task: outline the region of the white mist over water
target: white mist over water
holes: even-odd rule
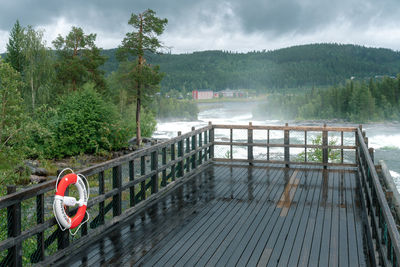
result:
[[[192,127],[199,128],[207,125],[210,120],[214,124],[237,124],[247,125],[250,121],[255,125],[282,125],[286,122],[279,120],[254,120],[252,115],[251,108],[258,103],[244,102],[233,102],[229,103],[207,103],[199,104],[200,112],[197,121],[184,121],[158,122],[156,131],[152,136],[156,138],[171,138],[177,136],[178,131],[185,133],[190,131]],[[362,125],[369,139],[369,147],[375,148],[375,161],[384,160],[388,167],[398,189],[400,192],[400,124],[386,123],[388,124],[378,123]],[[246,150],[240,148],[233,151],[236,156],[246,158],[247,154]],[[292,125],[299,124],[316,125],[320,125],[323,123],[297,122],[288,122]],[[276,136],[271,133],[270,139],[278,139],[283,138],[283,134],[276,134]],[[217,139],[229,138],[227,133],[225,137],[222,133],[214,137]],[[353,139],[344,137],[344,143],[345,145],[354,141]],[[256,130],[254,133],[254,140],[266,138],[263,136],[257,136]],[[333,124],[329,123],[329,125],[344,125],[340,123]],[[273,148],[270,152],[273,153]]]

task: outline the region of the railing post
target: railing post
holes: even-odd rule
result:
[[[120,190],[122,185],[122,174],[121,165],[120,165],[113,167],[113,189],[115,188],[119,188],[117,189]],[[120,215],[122,211],[121,206],[122,199],[122,195],[120,191],[115,195],[113,197],[113,217]]]
[[[168,148],[164,147],[162,149],[162,165],[165,166],[167,162],[167,149]],[[162,180],[161,184],[163,187],[166,186],[167,182],[167,171],[165,168],[162,172]]]
[[[101,195],[105,193],[104,175],[104,171],[102,171],[98,174],[99,190],[99,195]],[[104,218],[105,214],[105,202],[103,201],[99,203],[99,225],[100,225],[104,224],[105,220]]]
[[[285,144],[284,151],[284,157],[285,165],[288,169],[289,166],[290,156],[289,139],[290,140],[288,127],[288,123],[285,123],[286,130],[285,128],[284,133],[284,146]]]
[[[184,174],[184,161],[185,160],[181,159],[178,164],[178,177],[182,177]],[[183,139],[179,141],[178,142],[178,158],[184,157],[183,156]],[[181,136],[181,131],[179,131],[178,134],[178,136]]]
[[[372,162],[375,163],[374,158],[374,148],[370,148],[368,149]]]
[[[141,201],[146,199],[146,182],[144,179],[141,183],[141,187],[140,194]],[[145,156],[141,156],[141,168],[140,173],[141,171],[141,176],[145,175],[146,173],[146,161]]]
[[[7,207],[7,219],[8,237],[18,237],[21,233],[21,203],[19,202],[11,206]],[[8,253],[7,258],[11,259],[11,266],[22,266],[22,247],[20,243],[8,249]],[[16,185],[7,185],[7,194],[11,194],[16,192]]]
[[[58,225],[58,230],[57,246],[59,250],[63,249],[69,246],[69,241],[70,243],[69,236],[69,231],[62,231],[60,227]],[[69,189],[68,187],[65,191],[64,195],[67,196],[69,195]],[[65,207],[66,212],[68,213],[69,209],[68,207]],[[60,173],[60,171],[57,171],[57,177]]]
[[[44,260],[45,256],[45,240],[44,231],[37,234],[37,259],[35,259],[35,263]],[[45,209],[44,203],[45,205],[44,198],[44,194],[39,194],[41,195],[37,195],[36,199],[37,219],[37,224],[40,224],[44,223],[44,216],[45,212],[44,207]]]
[[[270,140],[270,131],[268,128],[267,133],[267,146],[268,144],[267,149],[267,161],[271,160],[270,159],[270,146],[269,148]]]
[[[130,160],[128,164],[129,164],[129,181],[134,181],[134,172],[135,174],[134,167],[134,161],[132,160]],[[133,207],[135,204],[135,191],[134,186],[131,186],[130,189],[130,207]]]
[[[304,158],[305,162],[307,162],[307,131],[304,131],[304,141],[305,145],[304,152],[305,157]]]
[[[185,152],[187,155],[190,151],[190,138],[188,138],[190,137],[186,138],[186,147]],[[187,157],[186,164],[186,171],[187,173],[190,172],[190,167],[191,157]]]
[[[341,145],[343,148],[344,144],[344,133],[345,132],[341,131]],[[342,165],[344,161],[344,151],[342,147],[341,149],[341,161]]]
[[[249,122],[248,135],[248,141],[247,139],[248,145],[248,157],[249,165],[253,165],[252,160],[253,162],[254,157],[253,156],[253,135],[252,122]]]
[[[195,133],[192,137],[191,144],[192,151],[195,151],[197,146],[197,137]],[[192,169],[193,169],[197,168],[197,153],[194,153],[192,157]],[[191,127],[192,131],[195,131],[195,127]]]
[[[208,144],[208,131],[205,131],[204,134],[204,144]],[[207,162],[208,160],[207,154],[208,148],[205,148],[204,155],[204,162]]]
[[[156,171],[156,172],[153,176],[152,174],[152,182],[151,193],[157,193],[158,191],[158,171],[157,172],[158,167],[158,150],[154,150],[156,151],[151,152],[151,171]]]
[[[230,129],[230,144],[231,142],[230,147],[230,157],[228,158],[233,159],[233,144],[232,146],[233,140],[233,129]]]
[[[322,160],[323,160],[324,169],[328,168],[327,167],[328,161],[328,133],[326,129],[326,124],[323,125],[324,129],[322,133],[322,139],[323,153],[322,157],[323,156]]]
[[[202,149],[197,153],[199,153],[198,162],[199,165],[201,165],[203,161],[203,151]],[[201,133],[199,133],[199,138],[198,143],[199,141],[199,147],[202,147],[203,145],[203,134]]]
[[[174,161],[176,159],[175,154],[177,153],[175,152],[176,146],[174,142],[172,145],[171,143],[171,161]],[[176,166],[174,163],[171,167],[171,180],[174,181],[175,181],[176,173]]]
[[[209,142],[212,143],[212,144],[209,149],[209,157],[212,161],[214,158],[214,128],[212,127],[209,131]],[[211,121],[210,120],[209,125],[212,125]]]

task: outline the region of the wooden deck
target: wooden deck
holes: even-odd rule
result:
[[[144,213],[138,215],[127,222],[117,224],[100,238],[88,244],[73,255],[67,255],[58,261],[58,265],[79,266],[135,265],[140,266],[280,266],[361,266],[366,265],[361,219],[362,215],[355,172],[350,170],[327,170],[313,167],[285,168],[277,166],[218,165],[214,164],[209,166],[205,171],[174,191]]]

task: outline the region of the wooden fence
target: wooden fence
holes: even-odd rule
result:
[[[92,217],[87,224],[83,224],[77,237],[72,238],[68,231],[62,232],[59,228],[51,211],[51,206],[44,204],[53,202],[56,180],[45,182],[17,192],[15,186],[8,186],[8,196],[0,198],[0,211],[2,215],[1,219],[4,225],[3,234],[0,240],[0,266],[21,266],[27,263],[35,263],[45,261],[46,264],[50,264],[65,253],[71,253],[75,249],[89,240],[91,236],[104,232],[113,225],[142,210],[147,205],[161,197],[178,184],[183,182],[193,175],[201,171],[211,162],[213,155],[213,127],[209,125],[197,130],[192,127],[192,131],[183,135],[179,132],[177,137],[162,143],[143,149],[113,160],[79,171],[88,178],[89,183],[95,183],[90,193],[91,197],[87,205]],[[27,211],[22,217],[22,210],[25,206],[29,206]],[[36,219],[25,220],[33,214]]]
[[[112,228],[115,224],[143,211],[148,206],[165,196],[174,188],[196,174],[201,172],[212,162],[235,162],[251,164],[261,163],[300,164],[320,165],[324,167],[357,167],[360,186],[362,205],[367,212],[364,221],[370,252],[376,247],[379,253],[379,262],[375,262],[375,255],[370,254],[372,262],[390,266],[399,266],[400,252],[400,240],[396,225],[375,169],[372,150],[368,148],[368,140],[360,127],[294,126],[267,126],[243,125],[211,125],[205,127],[189,132],[162,143],[140,150],[124,156],[80,171],[92,184],[88,206],[92,217],[88,223],[83,225],[76,237],[72,238],[69,233],[60,230],[52,214],[50,203],[54,200],[55,179],[17,192],[15,186],[8,186],[8,196],[0,198],[0,221],[4,227],[0,231],[0,266],[20,266],[24,263],[43,263],[48,266],[66,253],[71,253],[94,237]],[[246,157],[237,157],[235,151],[237,147],[244,149]],[[226,131],[223,138],[217,131]],[[273,149],[281,149],[282,153],[275,153]],[[24,208],[26,215],[22,216]]]
[[[331,166],[356,166],[356,137],[357,127],[349,127],[305,126],[274,126],[256,126],[249,122],[249,125],[213,125],[215,130],[220,129],[229,130],[229,140],[225,141],[215,139],[215,151],[220,146],[230,147],[224,151],[226,151],[225,155],[216,155],[213,161],[222,162],[249,162],[250,164],[257,163],[275,163],[288,165],[291,164],[305,164]],[[243,158],[236,158],[234,153],[235,147],[241,147],[247,149],[247,157]],[[273,157],[271,149],[282,148],[281,158]],[[245,137],[242,135],[234,140],[235,131],[243,131],[247,132]],[[352,135],[346,139],[352,139],[351,144],[345,144],[344,137],[345,132]],[[271,132],[281,134],[281,138],[271,138]],[[262,148],[261,152],[258,155],[254,153],[254,148]],[[345,158],[345,152],[352,152],[352,156]],[[301,153],[291,153],[294,149],[298,150],[301,149]],[[296,143],[292,143],[293,136],[297,136]],[[258,139],[254,139],[254,134],[257,130]],[[311,159],[310,155],[314,156]]]

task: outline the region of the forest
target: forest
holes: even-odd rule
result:
[[[156,119],[197,119],[198,109],[196,103],[188,99],[193,89],[209,88],[215,91],[223,89],[249,89],[268,95],[268,103],[260,104],[254,111],[255,115],[294,119],[340,119],[359,122],[383,120],[400,120],[400,77],[400,53],[387,49],[368,48],[354,45],[318,44],[298,46],[272,51],[257,51],[246,53],[222,51],[208,51],[177,55],[160,52],[161,45],[155,37],[159,34],[148,36],[150,46],[145,49],[138,49],[136,40],[131,40],[132,34],[125,37],[118,49],[103,50],[95,45],[96,33],[84,33],[80,27],[73,27],[65,37],[60,35],[52,42],[53,48],[49,48],[43,39],[43,32],[32,27],[20,25],[17,21],[11,31],[6,53],[0,59],[0,177],[8,177],[0,182],[0,188],[10,181],[22,183],[27,174],[23,162],[27,159],[57,159],[84,154],[107,155],[111,152],[127,148],[129,139],[136,136],[151,136],[156,127]],[[160,27],[154,29],[161,34],[167,21],[159,19]],[[136,149],[140,146],[140,138],[136,138]],[[148,16],[155,16],[150,9]],[[133,14],[131,20],[137,18]]]
[[[96,155],[109,158],[113,151],[128,149],[128,140],[136,136],[151,137],[156,127],[156,119],[179,118],[197,119],[197,105],[191,101],[164,97],[160,92],[160,82],[164,76],[157,65],[139,63],[137,58],[145,58],[143,51],[155,53],[159,46],[154,36],[162,33],[168,20],[157,18],[152,10],[146,10],[142,15],[151,24],[145,33],[134,32],[144,40],[149,37],[151,45],[134,48],[125,45],[129,40],[129,33],[119,45],[119,66],[112,74],[106,75],[102,67],[108,59],[95,44],[97,35],[93,33],[86,33],[79,27],[73,27],[66,36],[59,35],[52,43],[54,48],[50,49],[43,38],[43,32],[30,26],[23,26],[17,21],[11,30],[6,53],[0,57],[0,174],[0,195],[4,194],[6,183],[26,184],[31,171],[27,167],[27,160],[37,159],[44,164],[51,160],[80,155]],[[142,145],[141,138],[136,138],[136,144],[129,148],[136,149]],[[128,24],[135,26],[134,20],[140,18],[133,14]]]
[[[234,89],[254,89],[260,92],[281,92],[286,89],[295,89],[328,86],[338,84],[352,77],[359,79],[366,79],[377,76],[396,76],[400,71],[400,52],[381,48],[370,48],[354,45],[332,44],[311,44],[280,49],[272,51],[256,51],[245,53],[240,53],[225,51],[207,51],[176,55],[166,53],[149,55],[148,60],[153,64],[159,65],[161,71],[166,74],[161,83],[161,92],[176,90],[186,93],[194,89],[203,89],[222,90],[227,88]],[[102,68],[107,74],[117,69],[118,65],[115,55],[115,49],[103,50],[108,59]]]
[[[333,119],[337,119],[345,121],[362,123],[370,121],[375,121],[400,120],[400,74],[396,78],[387,76],[382,78],[357,81],[350,80],[343,85],[334,86],[327,89],[319,89],[313,88],[304,93],[292,94],[271,94],[266,103],[260,104],[253,110],[253,115],[257,117],[280,119],[295,119],[300,120],[321,119],[326,120]]]

